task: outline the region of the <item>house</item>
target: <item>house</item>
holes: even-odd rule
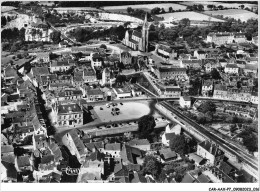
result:
[[[223,99],[227,97],[227,86],[225,85],[219,84],[215,84],[214,87],[213,97],[216,98],[218,98]]]
[[[112,181],[116,183],[127,183],[131,182],[129,180],[129,172],[126,166],[124,165],[120,162],[121,163],[117,163],[114,168],[114,173],[112,177],[111,178]]]
[[[150,144],[148,140],[146,139],[135,139],[130,141],[126,144],[128,145],[139,149],[145,151],[149,151],[150,149]]]
[[[215,182],[224,183],[235,183],[235,181],[216,166],[213,166],[209,168],[209,172],[211,176],[212,177],[213,177]]]
[[[36,53],[36,57],[32,62],[32,63],[36,62],[37,63],[42,63],[40,62],[45,63],[51,62],[50,61],[50,53],[48,52],[38,52]]]
[[[105,153],[108,155],[110,155],[115,158],[120,158],[121,144],[119,143],[109,143],[105,145],[104,152]]]
[[[258,65],[256,64],[248,64],[244,66],[246,67],[243,69],[243,70],[245,74],[250,74],[251,73],[257,75],[258,73]]]
[[[22,156],[17,156],[15,159],[15,167],[17,171],[17,172],[21,172],[32,171],[32,166],[30,162],[30,158],[29,155],[26,155]]]
[[[225,74],[226,73],[233,74],[238,74],[239,70],[239,67],[235,64],[227,64],[224,69]]]
[[[107,68],[105,68],[102,72],[102,76],[101,85],[110,85],[111,83],[110,78],[111,78],[110,74],[110,70]]]
[[[162,163],[168,162],[176,159],[177,158],[177,154],[169,148],[165,148],[167,149],[163,149],[159,150],[159,152],[161,159]]]
[[[167,59],[175,59],[173,58],[177,57],[177,53],[174,52],[174,48],[173,50],[170,46],[159,44],[157,44],[155,50],[156,53],[160,56]]]
[[[71,127],[76,126],[83,125],[83,109],[78,104],[74,103],[72,104],[62,104],[58,106],[56,104],[52,109],[54,113],[57,117],[57,122],[58,126],[67,126]]]
[[[104,144],[101,140],[100,142],[98,142],[84,143],[84,144],[86,148],[89,152],[92,152],[97,150],[103,153],[104,151]]]
[[[164,98],[170,97],[174,98],[182,96],[181,95],[181,88],[177,86],[166,86],[159,84],[157,84],[159,95],[160,93],[160,97],[166,97]]]
[[[187,68],[200,69],[202,64],[201,60],[194,59],[190,59],[188,60],[180,60],[180,66],[184,68]]]
[[[130,145],[125,144],[124,143],[121,151],[120,154],[122,161],[124,165],[133,164],[140,164],[140,166],[143,162],[144,152],[137,148],[129,146]]]
[[[113,88],[114,93],[115,93],[117,98],[119,99],[124,98],[128,98],[132,97],[131,91],[132,90],[127,87],[122,87],[124,88]]]
[[[133,87],[132,88],[132,96],[135,97],[142,95],[143,95],[143,92],[141,88],[135,86]]]
[[[198,167],[203,165],[206,161],[206,159],[204,159],[196,154],[197,153],[189,153],[188,156],[189,159],[194,161],[195,165]]]
[[[86,150],[85,147],[83,143],[79,137],[75,129],[72,129],[72,130],[65,134],[62,138],[62,142],[68,149],[72,155],[75,155],[80,163],[84,162],[86,157],[87,152],[87,148]]]
[[[97,80],[95,72],[93,69],[84,69],[83,78],[85,83],[87,83],[92,84],[97,82]]]
[[[225,67],[228,63],[226,59],[222,58],[219,59],[219,65],[220,63],[221,67]]]
[[[65,101],[78,100],[82,99],[83,95],[82,91],[81,90],[73,89],[67,89],[62,91],[61,91],[57,93],[57,101]]]
[[[201,94],[205,97],[212,95],[213,89],[213,81],[209,80],[205,80],[204,82],[203,80],[202,91],[201,89]]]
[[[77,183],[91,183],[102,182],[102,178],[104,177],[104,159],[103,154],[96,150],[89,155],[91,156],[86,157],[85,161],[82,165],[79,171],[79,174],[77,179]]]
[[[190,108],[191,106],[191,98],[186,96],[181,96],[179,100],[179,103],[182,108]]]
[[[194,57],[197,57],[195,58],[202,60],[200,59],[205,59],[206,57],[206,52],[202,50],[195,50],[194,53]]]
[[[9,82],[13,79],[18,76],[16,70],[10,65],[9,65],[4,69],[4,73],[3,76],[5,81]]]
[[[120,62],[121,62],[125,65],[131,65],[132,57],[132,56],[129,52],[125,52],[125,51],[121,53],[120,56]]]
[[[105,98],[103,93],[99,88],[93,89],[88,88],[86,92],[87,100],[89,102],[101,101],[105,99],[103,98]]]
[[[255,104],[258,104],[258,92],[252,92],[251,97],[251,102]]]
[[[1,182],[17,182],[17,171],[15,167],[14,163],[12,163],[5,159],[1,158],[1,168],[0,166],[1,172]]]
[[[63,72],[67,71],[73,66],[75,66],[75,62],[72,60],[56,61],[55,60],[51,62],[50,65],[50,71],[51,73],[58,72]]]
[[[219,65],[213,62],[206,62],[206,64],[204,64],[205,72],[207,73],[211,73],[212,70],[217,68],[218,66]]]
[[[237,66],[241,69],[244,69],[246,65],[246,61],[244,60],[236,60],[236,62]]]
[[[92,56],[91,61],[91,65],[93,69],[96,67],[101,67],[103,62],[103,60],[100,54],[98,53],[94,53]]]
[[[224,156],[224,152],[218,148],[218,146],[212,143],[207,140],[204,141],[198,144],[197,149],[197,155],[198,155],[208,160],[210,164],[215,165],[219,165],[222,160],[223,160]]]
[[[155,67],[154,72],[159,79],[167,79],[182,78],[186,78],[187,76],[186,72],[186,68],[174,68],[162,67],[158,67],[160,68],[156,68]]]
[[[175,136],[175,132],[168,132],[164,131],[166,132],[162,135],[162,142],[165,146],[169,147],[170,143],[170,142]]]
[[[188,171],[184,176],[181,182],[182,183],[198,183],[198,181],[192,176],[191,175]]]
[[[245,34],[240,32],[236,33],[232,32],[220,32],[216,33],[212,32],[207,35],[207,42],[215,43],[215,44],[219,45],[224,44],[228,44],[237,42],[238,43],[245,42],[246,40]]]
[[[131,183],[147,183],[147,181],[145,177],[141,174],[136,171],[133,171],[133,180],[132,178]]]

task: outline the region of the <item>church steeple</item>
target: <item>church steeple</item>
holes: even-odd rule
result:
[[[140,48],[139,50],[144,52],[148,52],[148,39],[149,29],[149,25],[147,21],[147,11],[145,17],[143,24],[142,31],[142,38]]]

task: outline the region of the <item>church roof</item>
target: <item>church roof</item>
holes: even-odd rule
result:
[[[134,30],[132,35],[136,36],[140,38],[142,38],[142,33],[135,30]]]

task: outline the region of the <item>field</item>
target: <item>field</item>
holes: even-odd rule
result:
[[[118,105],[114,107],[120,109],[120,114],[118,115],[114,115],[114,117],[111,113],[113,106],[110,106],[110,108],[107,108],[106,105],[102,105],[94,106],[94,112],[96,113],[95,116],[97,116],[99,118],[100,122],[105,122],[122,121],[140,118],[141,117],[150,113],[150,109],[147,103],[145,102],[125,102],[122,106],[119,102]],[[100,107],[104,108],[102,109],[104,110],[100,110]]]
[[[236,9],[227,9],[229,10],[225,10],[209,11],[205,11],[206,14],[212,14],[213,16],[216,15],[223,15],[225,17],[229,17],[233,18],[237,20],[240,19],[242,21],[246,21],[251,18],[257,19],[258,17],[258,15],[252,12],[246,10]]]
[[[191,20],[202,21],[207,21],[209,20],[209,16],[202,14],[190,11],[191,12],[181,12],[169,13],[157,15],[157,16],[162,17],[164,17],[164,20],[168,22],[172,21],[173,19],[176,20],[180,20],[184,18],[187,18]],[[225,22],[222,20],[211,17],[211,21],[216,22]]]
[[[208,10],[207,5],[209,5],[209,4],[217,6],[222,5],[223,7],[232,8],[241,8],[238,6],[242,5],[242,2],[241,4],[239,3],[231,3],[217,2],[203,1],[199,1],[197,2],[185,2],[181,3],[181,4],[189,6],[190,5],[196,4],[200,4],[204,5],[204,10]],[[249,9],[253,8],[257,8],[257,4],[243,4],[246,7],[244,8],[248,7]]]
[[[186,6],[173,3],[165,3],[161,4],[146,4],[134,5],[116,6],[108,6],[104,7],[104,11],[105,10],[112,12],[122,12],[127,13],[126,9],[129,7],[133,8],[134,9],[141,9],[145,11],[149,11],[156,7],[163,8],[167,12],[169,11],[169,7],[172,7],[174,11],[175,10],[180,10],[178,9],[185,10],[186,8]]]

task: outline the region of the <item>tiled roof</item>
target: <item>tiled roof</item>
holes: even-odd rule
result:
[[[168,47],[169,46],[159,45],[158,49],[160,49],[166,52],[171,53],[172,53],[172,48]]]
[[[135,171],[134,173],[134,177],[131,181],[131,183],[147,183],[147,181],[145,177],[141,174]]]
[[[186,73],[186,68],[166,68],[160,67],[159,70],[159,72],[170,72],[181,71],[185,71]]]
[[[101,148],[104,149],[104,143],[102,142],[93,142],[91,143],[85,143],[86,148],[90,151],[92,151],[94,148],[99,149]]]
[[[210,153],[215,156],[219,156],[224,154],[224,152],[217,147],[214,143],[211,143],[207,140],[204,141],[200,143],[199,142],[199,146],[200,146],[206,150]]]
[[[70,112],[74,113],[82,112],[82,110],[78,104],[66,104],[62,105],[59,105],[58,108],[58,114],[70,113],[68,112],[72,111]]]
[[[132,35],[136,36],[140,38],[142,38],[142,33],[135,30],[134,30],[132,34]]]
[[[129,141],[127,144],[130,146],[145,145],[150,145],[149,141],[146,139],[136,139]]]
[[[195,178],[194,178],[188,173],[187,172],[181,182],[182,183],[196,183]]]
[[[32,67],[33,75],[36,75],[34,76],[39,75],[49,74],[49,72],[48,67],[34,67],[33,69]]]
[[[107,150],[120,151],[121,149],[121,144],[119,143],[109,143],[105,145],[105,150]]]
[[[229,68],[240,68],[235,64],[228,64],[224,67]]]
[[[13,77],[17,76],[17,73],[15,69],[14,69],[9,65],[5,70],[5,77]]]
[[[246,66],[245,64],[245,69],[252,70],[257,70],[258,69],[258,65],[256,64],[257,65],[251,64],[247,64]]]
[[[101,153],[97,150],[96,151],[91,153],[89,157],[86,157],[86,160],[97,161],[95,160],[101,161],[103,158]]]
[[[206,176],[207,175],[202,174],[198,176],[197,179],[199,182],[200,183],[208,183],[212,181]]]
[[[1,154],[5,153],[9,153],[14,151],[14,149],[12,145],[1,145]]]
[[[97,88],[98,89],[88,89],[87,91],[87,95],[103,95],[103,92],[101,90]]]
[[[54,161],[54,155],[46,155],[42,157],[41,160],[41,164],[48,164]]]
[[[70,134],[72,139],[73,139],[75,145],[80,155],[84,154],[85,152],[85,147],[83,143],[80,138],[79,138],[77,133],[75,129],[72,130],[68,133]]]
[[[227,86],[225,85],[220,84],[216,84],[214,87],[214,90],[218,90],[227,91]]]
[[[177,156],[177,154],[173,151],[171,149],[167,148],[168,149],[161,149],[159,152],[162,157],[166,160],[169,159],[178,157]]]
[[[18,156],[17,159],[17,163],[18,167],[21,167],[30,166],[29,156],[27,155],[23,156]]]

